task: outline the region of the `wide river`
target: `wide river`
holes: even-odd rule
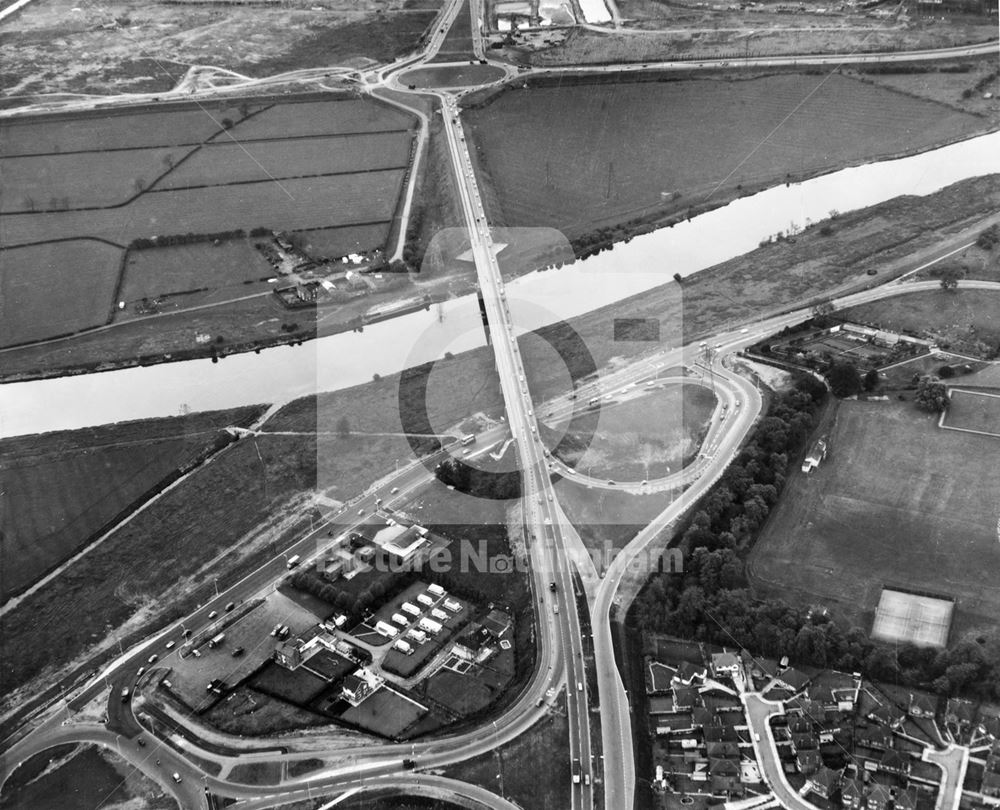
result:
[[[137,419],[260,403],[282,403],[310,393],[340,389],[370,381],[374,374],[387,375],[418,364],[486,344],[476,296],[470,295],[367,327],[360,333],[350,332],[313,340],[295,348],[285,346],[228,357],[216,364],[204,359],[60,378],[0,385],[0,436],[13,436]],[[826,218],[833,209],[843,213],[905,195],[927,195],[960,180],[1000,172],[1000,131],[913,156],[847,169],[789,186],[782,185],[738,200],[686,222],[636,238],[613,249],[559,269],[528,274],[508,283],[508,300],[513,318],[522,333],[559,320],[576,316],[671,281],[675,272],[686,276],[749,251],[771,235]]]

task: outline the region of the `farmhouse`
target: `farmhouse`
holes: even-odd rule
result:
[[[384,684],[384,679],[365,667],[361,667],[343,680],[341,691],[341,697],[355,707],[379,689]]]
[[[827,442],[825,437],[817,440],[806,457],[802,465],[802,472],[807,473],[818,467],[821,461],[826,458],[827,452]]]

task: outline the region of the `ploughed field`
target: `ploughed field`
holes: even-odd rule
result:
[[[599,225],[625,221],[660,209],[674,211],[723,199],[729,195],[894,154],[923,149],[985,129],[984,120],[938,103],[922,100],[837,75],[784,75],[731,81],[703,79],[611,83],[576,80],[559,85],[550,81],[502,93],[466,115],[480,161],[497,193],[499,209],[491,217],[510,226],[547,226],[559,228],[573,238]]]
[[[815,602],[836,604],[867,631],[883,586],[955,598],[956,633],[982,623],[993,623],[1000,612],[1000,594],[995,577],[1000,567],[999,527],[1000,484],[995,474],[1000,453],[1000,439],[938,428],[938,415],[918,411],[912,402],[841,402],[829,441],[829,456],[808,476],[795,469],[753,552],[749,568],[754,586],[771,594],[811,604]]]
[[[247,262],[226,254],[247,252],[224,238],[216,255],[204,255],[172,289],[168,280],[176,275],[177,256],[168,248],[147,249],[140,263],[150,285],[137,284],[137,273],[127,273],[126,250],[133,240],[182,236],[213,246],[211,235],[243,230],[310,231],[350,252],[367,252],[383,247],[389,236],[410,159],[415,121],[410,115],[376,101],[341,97],[320,101],[276,102],[263,100],[172,109],[148,108],[128,113],[102,111],[97,115],[56,116],[5,122],[0,128],[6,149],[0,167],[5,179],[0,228],[0,290],[0,347],[26,343],[112,323],[117,316],[121,288],[138,297],[218,289],[259,280],[274,273],[261,255],[252,257],[260,267],[248,277]],[[267,290],[243,288],[229,297]]]

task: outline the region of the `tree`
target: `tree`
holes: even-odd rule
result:
[[[923,381],[918,387],[915,398],[916,406],[922,410],[939,413],[944,411],[948,404],[947,388],[944,384],[937,382]]]
[[[831,315],[835,309],[833,303],[829,301],[820,301],[812,309],[812,315],[815,317],[823,317]]]
[[[848,361],[834,362],[826,374],[833,393],[838,397],[843,398],[855,395],[861,390],[861,383],[858,371],[855,365]]]
[[[877,388],[879,381],[879,375],[877,369],[871,369],[866,374],[864,378],[864,390],[869,392],[874,390]]]
[[[940,276],[940,284],[942,289],[946,291],[952,291],[958,288],[959,282],[964,276],[963,272],[960,268],[952,266],[941,271]]]
[[[351,434],[351,428],[349,420],[346,416],[342,416],[337,422],[336,429],[338,437],[343,439],[348,438]]]

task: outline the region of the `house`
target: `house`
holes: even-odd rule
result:
[[[783,687],[795,694],[804,689],[811,679],[803,673],[794,668],[787,668],[780,674],[775,677],[776,686]]]
[[[986,714],[980,716],[978,728],[979,733],[993,740],[1000,740],[1000,717]]]
[[[902,727],[906,718],[906,714],[893,704],[881,704],[867,714],[867,719],[872,720],[886,726],[891,730],[895,730]]]
[[[883,750],[890,748],[892,744],[892,734],[887,728],[877,725],[870,725],[866,726],[857,726],[855,730],[855,739],[857,744],[868,747]]]
[[[794,733],[790,734],[793,751],[797,753],[803,750],[813,750],[818,748],[818,742],[813,732],[809,731],[804,733]]]
[[[673,703],[676,710],[680,711],[692,709],[695,705],[697,694],[696,690],[692,688],[674,685],[672,689],[673,693]]]
[[[717,677],[733,677],[740,668],[740,660],[736,653],[725,651],[724,652],[713,654],[711,658],[713,674]]]
[[[1000,798],[1000,773],[988,770],[984,772],[984,774],[980,793],[986,796],[994,798]]]
[[[876,783],[872,783],[869,787],[867,795],[867,804],[868,810],[885,810],[891,798],[891,792],[886,786]]]
[[[692,725],[696,728],[708,727],[712,725],[718,725],[717,718],[715,712],[705,707],[700,706],[691,709],[692,721]]]
[[[703,681],[707,674],[707,667],[703,664],[699,665],[684,661],[677,666],[673,680],[685,686],[690,686],[697,681]]]
[[[898,789],[895,794],[894,799],[894,810],[916,810],[917,800],[917,790],[913,787],[902,789]]]
[[[864,785],[860,780],[852,778],[844,778],[841,784],[841,802],[845,810],[859,810],[864,799],[865,789]]]
[[[819,751],[814,749],[805,749],[797,752],[795,760],[799,770],[802,774],[808,776],[818,771],[822,764],[822,760]]]
[[[732,742],[706,742],[706,750],[708,758],[733,759],[738,760],[740,757],[739,744]]]
[[[832,794],[836,791],[840,784],[841,776],[841,772],[833,770],[822,765],[819,769],[806,780],[806,784],[810,790],[825,799],[829,799]]]
[[[385,680],[364,666],[344,678],[341,689],[341,697],[353,706],[357,706],[382,686]]]
[[[788,729],[790,733],[796,734],[811,733],[813,726],[811,720],[801,715],[790,715],[788,721]]]
[[[910,769],[910,761],[908,755],[895,749],[890,749],[885,750],[878,764],[878,770],[902,776],[908,774]]]
[[[807,473],[818,466],[822,460],[826,458],[827,454],[827,444],[825,437],[817,440],[803,462],[802,467],[802,472]]]
[[[735,776],[720,776],[712,775],[710,779],[711,790],[713,794],[730,796],[742,793],[742,786],[739,778]]]
[[[908,714],[913,717],[920,718],[933,718],[936,713],[936,700],[927,694],[921,693],[911,693],[908,708]]]
[[[951,698],[947,701],[945,713],[945,722],[958,728],[963,731],[971,727],[975,719],[975,709],[973,703],[967,700],[956,698]]]
[[[276,663],[285,668],[291,670],[295,670],[302,662],[302,656],[298,638],[291,638],[281,643],[275,650],[273,656]]]
[[[738,743],[740,739],[737,729],[732,725],[706,725],[703,729],[703,736],[706,742],[734,742]]]
[[[676,676],[674,669],[660,662],[650,661],[648,667],[647,693],[651,695],[656,695],[665,693],[671,691],[672,681]]]
[[[711,776],[732,777],[739,779],[741,772],[739,764],[730,759],[716,758],[710,758],[709,761],[708,771]]]

